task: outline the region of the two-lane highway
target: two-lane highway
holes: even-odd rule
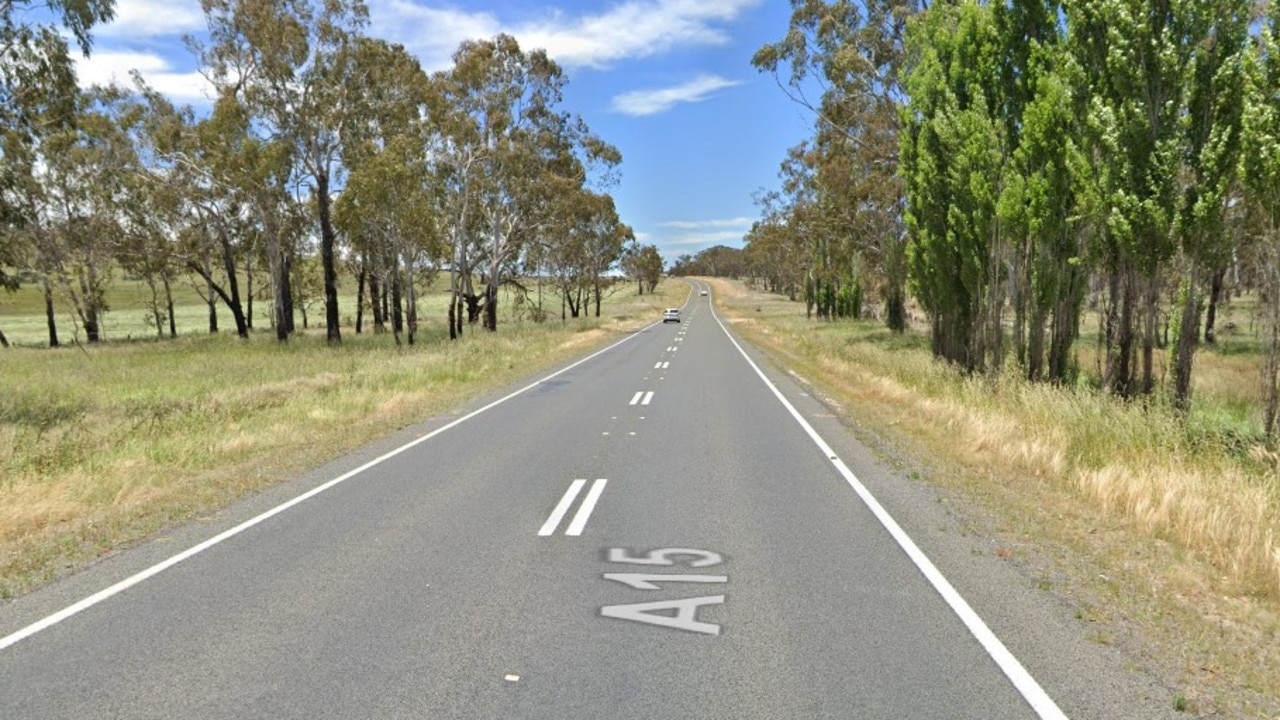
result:
[[[856,493],[839,462],[797,421],[695,289],[678,325],[661,323],[323,487],[316,493],[36,626],[0,625],[0,718],[915,718],[1027,718],[1061,716],[1040,687],[962,614]]]

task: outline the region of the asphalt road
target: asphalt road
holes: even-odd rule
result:
[[[921,491],[880,467],[799,386],[738,347],[703,295],[693,294],[678,325],[656,323],[609,349],[464,416],[442,418],[186,528],[182,528],[0,609],[0,718],[981,718],[1088,717],[1157,717],[1131,681],[1115,678],[1119,661],[1081,642],[1060,608],[1041,608],[1015,575],[989,576],[965,563],[968,549],[933,533],[919,546],[894,524],[892,533],[858,493],[864,475],[885,488],[887,517]],[[937,554],[958,568],[959,592],[926,558]]]

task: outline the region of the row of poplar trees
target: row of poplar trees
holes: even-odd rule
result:
[[[771,287],[789,293],[852,277],[872,285],[891,328],[903,329],[903,293],[908,290],[928,316],[933,352],[971,372],[994,372],[1013,357],[1031,380],[1066,381],[1086,300],[1096,301],[1101,315],[1099,372],[1104,389],[1125,397],[1154,393],[1157,385],[1157,350],[1167,346],[1172,362],[1171,398],[1178,408],[1189,408],[1193,362],[1205,326],[1208,342],[1229,269],[1248,268],[1262,300],[1265,333],[1266,430],[1275,434],[1280,340],[1280,21],[1280,6],[1243,0],[1039,0],[935,2],[793,0],[792,24],[784,40],[761,48],[753,62],[816,114],[815,133],[783,163],[783,189],[760,198],[764,214],[748,238],[747,252]]]
[[[561,107],[566,75],[542,50],[525,51],[508,35],[461,45],[449,70],[428,74],[404,48],[367,35],[368,11],[362,0],[200,0],[209,32],[185,40],[212,92],[208,113],[177,106],[135,74],[132,88],[78,88],[63,30],[89,55],[92,26],[113,18],[113,0],[0,3],[0,132],[0,284],[41,283],[45,291],[51,345],[56,345],[55,298],[73,306],[77,325],[92,341],[100,338],[107,286],[120,270],[146,281],[152,291],[152,321],[158,333],[174,334],[173,286],[192,279],[207,297],[214,330],[219,304],[229,310],[241,337],[252,329],[254,298],[265,298],[271,309],[271,324],[281,341],[294,331],[294,314],[313,303],[322,307],[328,341],[340,342],[339,273],[349,273],[358,289],[357,329],[370,309],[373,327],[415,336],[417,289],[444,270],[450,274],[449,333],[456,338],[469,322],[496,331],[500,288],[510,289],[538,319],[550,313],[533,300],[525,277],[549,282],[564,312],[577,316],[594,299],[597,311],[612,268],[630,257],[651,259],[657,251],[638,246],[606,190],[615,182],[621,154]]]

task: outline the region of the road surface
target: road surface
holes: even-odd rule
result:
[[[853,468],[891,489],[909,483],[878,466],[810,396],[733,337],[706,297],[694,292],[676,324],[657,323],[592,356],[457,417],[442,418],[199,523],[166,535],[0,609],[0,718],[888,718],[1001,718],[1140,716],[1131,686],[1107,677],[1117,665],[1074,640],[1060,608],[1028,609],[1035,595],[1010,574],[987,581],[944,536],[926,553],[868,493]],[[971,604],[928,559],[931,552],[952,558],[980,604]],[[994,631],[981,615],[992,607],[1000,622]],[[890,504],[907,502],[889,489]]]

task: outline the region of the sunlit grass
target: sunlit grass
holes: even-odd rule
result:
[[[190,333],[172,341],[121,342],[47,349],[14,346],[0,355],[0,598],[19,593],[105,551],[166,526],[210,511],[245,493],[289,477],[398,428],[447,411],[472,398],[560,362],[657,319],[663,306],[680,303],[688,290],[682,283],[664,282],[656,295],[635,296],[634,286],[620,285],[606,301],[603,317],[537,324],[502,316],[497,334],[469,328],[464,339],[451,343],[443,326],[443,300],[428,298],[423,307],[439,304],[440,317],[425,316],[417,345],[397,345],[390,334],[356,334],[346,326],[342,346],[329,347],[320,330],[302,334],[281,345],[266,331],[241,342],[231,334]]]

